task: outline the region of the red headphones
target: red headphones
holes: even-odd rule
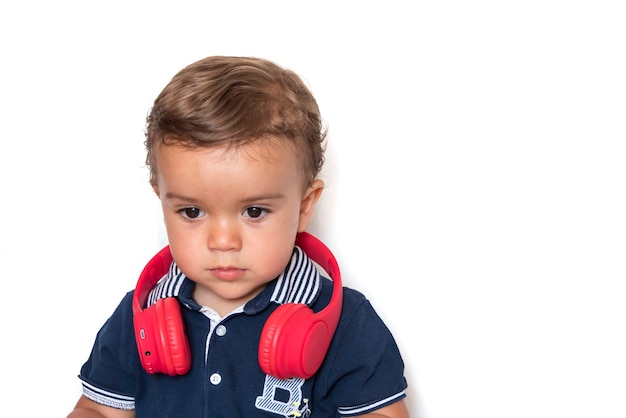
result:
[[[296,244],[315,262],[328,273],[333,282],[333,293],[329,304],[319,312],[315,313],[305,304],[289,303],[281,305],[270,315],[263,328],[259,343],[258,354],[259,364],[264,373],[283,379],[297,377],[306,379],[312,376],[320,366],[325,356],[338,323],[342,307],[343,292],[339,267],[333,255],[325,245],[311,234],[303,232],[297,235]],[[173,297],[160,298],[148,308],[144,308],[150,291],[167,272],[172,262],[172,256],[168,245],[152,258],[143,270],[137,283],[133,299],[134,327],[138,350],[142,365],[149,374],[165,373],[171,376],[187,374],[191,366],[191,355],[178,300]]]

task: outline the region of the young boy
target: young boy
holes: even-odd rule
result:
[[[236,57],[208,57],[185,68],[176,75],[156,99],[147,120],[146,145],[151,184],[162,205],[169,244],[145,268],[134,292],[129,292],[98,333],[90,357],[79,372],[84,392],[69,417],[320,417],[359,416],[406,418],[404,365],[393,337],[362,293],[341,286],[338,267],[326,247],[305,232],[324,186],[318,175],[324,160],[325,133],[315,99],[296,74],[264,59]]]

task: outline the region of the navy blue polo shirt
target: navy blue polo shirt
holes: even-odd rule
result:
[[[138,354],[133,327],[132,292],[127,293],[112,315],[98,332],[90,357],[81,369],[80,376],[85,396],[99,403],[122,409],[135,409],[136,417],[310,417],[328,417],[353,416],[368,413],[405,397],[404,364],[393,336],[362,293],[344,287],[342,314],[330,348],[318,372],[309,379],[294,378],[281,380],[263,373],[258,363],[257,353],[261,332],[267,318],[283,302],[307,303],[316,313],[328,305],[333,289],[332,282],[319,274],[313,263],[298,246],[285,272],[268,284],[264,290],[241,308],[223,318],[218,318],[211,309],[200,306],[191,298],[195,283],[183,275],[175,264],[150,294],[149,304],[161,297],[175,296],[179,300],[192,355],[192,368],[186,375],[149,374],[143,370]]]

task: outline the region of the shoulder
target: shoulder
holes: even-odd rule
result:
[[[126,320],[132,320],[133,314],[133,300],[134,290],[126,292],[123,296],[119,301],[117,306],[114,308],[113,312],[108,319],[106,323],[113,321]]]
[[[340,320],[339,328],[343,327],[349,327],[350,331],[354,331],[361,332],[366,331],[370,333],[375,333],[379,335],[384,334],[390,334],[389,330],[367,297],[359,291],[351,288],[344,287],[343,292],[343,297],[342,312]]]
[[[342,289],[343,297],[341,309],[341,314],[336,333],[345,337],[354,334],[371,337],[392,338],[389,329],[378,314],[365,294],[358,290],[344,286]],[[326,307],[330,301],[333,291],[333,282],[329,279],[323,278],[321,291],[313,307],[316,312]]]
[[[343,294],[342,307],[342,311],[340,323],[351,320],[354,316],[379,317],[367,297],[361,291],[348,287],[343,286],[342,290]],[[333,284],[330,279],[323,277],[322,282],[321,290],[318,295],[318,297],[314,304],[313,309],[317,311],[327,306],[333,294]]]

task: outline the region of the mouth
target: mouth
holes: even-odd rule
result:
[[[243,276],[246,270],[242,269],[233,267],[220,267],[216,268],[210,269],[211,273],[217,278],[221,280],[228,281],[233,281],[238,279]]]

